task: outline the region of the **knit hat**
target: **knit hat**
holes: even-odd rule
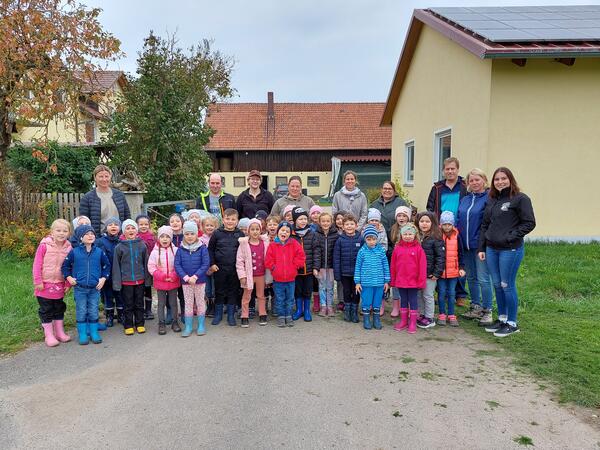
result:
[[[74,230],[78,227],[78,223],[81,218],[85,218],[89,221],[91,220],[86,216],[80,215],[82,216],[79,216],[75,217],[72,221],[73,228]]]
[[[111,217],[107,219],[104,224],[105,226],[105,228],[112,224],[116,224],[119,227],[121,227],[121,222],[119,218],[117,217]]]
[[[191,220],[187,220],[183,225],[183,233],[189,232],[193,233],[197,235],[198,233],[198,228],[197,223]]]
[[[323,212],[323,210],[320,206],[316,205],[314,205],[310,208],[309,213],[311,217],[312,215],[312,214],[316,212],[321,213]]]
[[[381,213],[378,209],[374,208],[369,208],[368,210],[367,221],[374,220],[381,221]]]
[[[96,237],[96,234],[94,230],[91,226],[92,225],[82,224],[84,225],[80,225],[75,231],[75,234],[78,241],[81,241],[82,239],[87,233],[92,232]]]
[[[417,234],[417,230],[414,224],[410,223],[406,223],[401,229],[401,234],[410,233],[415,235]]]
[[[250,219],[246,218],[248,217],[243,217],[245,218],[240,219],[238,223],[238,228],[240,229],[245,228],[247,229],[249,225]]]
[[[278,231],[283,227],[287,227],[291,230],[290,231],[293,229],[293,225],[289,222],[284,220],[285,221],[280,222],[277,228],[277,232]]]
[[[249,219],[248,224],[248,230],[252,224],[257,224],[262,231],[262,224],[260,220],[256,218],[251,218],[253,219]]]
[[[136,216],[135,220],[136,224],[140,219],[147,219],[150,223],[150,217],[146,214],[140,214]]]
[[[454,226],[455,220],[453,212],[449,211],[443,211],[440,216],[440,225],[446,224],[450,224]]]
[[[136,231],[138,230],[138,226],[136,222],[135,221],[131,219],[126,219],[128,220],[123,221],[121,227],[122,232],[124,233],[127,226],[131,225],[135,227]]]
[[[168,235],[172,240],[173,236],[173,231],[171,227],[166,225],[165,226],[161,226],[158,230],[157,236],[160,238],[160,236],[164,234]]]
[[[196,214],[201,218],[202,218],[202,214],[201,210],[197,209],[190,209],[187,213],[186,219],[187,221],[192,214]]]
[[[377,238],[378,237],[378,233],[374,225],[367,225],[364,229],[363,233],[363,237],[366,239],[367,237],[372,236]]]
[[[288,206],[284,207],[282,214],[282,216],[285,216],[288,212],[292,212],[295,207],[296,209],[296,205],[286,205]]]
[[[267,216],[268,218],[268,214],[267,212],[263,210],[256,211],[255,218],[261,220],[266,220]]]
[[[412,211],[409,207],[405,206],[400,206],[396,208],[395,213],[395,217],[396,217],[400,214],[405,214],[408,218],[410,222],[410,220],[412,216]]]
[[[294,224],[297,220],[299,218],[302,216],[306,216],[308,219],[308,214],[306,210],[304,208],[300,207],[295,207],[292,211],[292,216]]]

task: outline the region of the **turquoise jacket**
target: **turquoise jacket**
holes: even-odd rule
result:
[[[376,245],[372,249],[365,243],[360,249],[357,256],[355,267],[354,279],[355,283],[367,287],[379,287],[390,282],[390,273],[389,264],[386,256],[386,252],[381,245]]]

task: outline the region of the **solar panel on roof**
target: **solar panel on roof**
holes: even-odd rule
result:
[[[483,32],[485,32],[485,38],[493,42],[515,42],[516,40],[521,41],[530,41],[536,38],[532,35],[520,30],[514,30],[483,30],[481,34],[483,37]]]
[[[542,41],[566,41],[581,40],[585,39],[584,35],[574,30],[556,29],[534,29],[530,30],[522,30],[532,35]]]

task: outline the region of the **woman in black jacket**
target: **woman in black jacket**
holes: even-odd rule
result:
[[[521,192],[511,171],[505,167],[499,167],[493,174],[489,200],[486,207],[480,232],[479,251],[479,259],[487,261],[488,268],[491,276],[495,291],[498,311],[498,319],[493,325],[486,327],[486,331],[493,332],[495,337],[504,337],[520,331],[517,324],[518,296],[516,286],[516,279],[518,270],[524,255],[524,237],[534,229],[536,225],[535,218],[530,198]]]

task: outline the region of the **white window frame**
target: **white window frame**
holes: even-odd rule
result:
[[[449,135],[452,139],[452,127],[446,127],[448,128],[439,129],[434,132],[433,153],[433,181],[434,183],[442,179],[443,179],[443,160],[446,158],[442,158],[441,151],[442,149],[440,145],[441,139]],[[452,145],[451,143],[450,151],[450,155],[446,156],[448,157],[452,156]]]
[[[404,186],[414,186],[414,180],[415,158],[415,139],[408,140],[404,144]],[[410,149],[412,149],[412,160],[413,172],[411,177],[410,171],[409,160],[410,162],[409,153]]]

